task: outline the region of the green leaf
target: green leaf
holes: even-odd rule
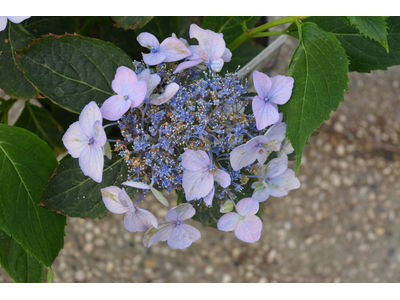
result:
[[[347,83],[349,80],[347,75],[349,62],[344,51],[339,42],[333,34],[321,30],[318,26],[313,23],[308,22],[301,25],[302,33],[303,38],[292,57],[287,75],[294,78],[294,86],[291,98],[285,105],[279,106],[284,115],[284,119],[287,125],[287,129],[286,133],[297,155],[296,166],[296,174],[298,172],[304,147],[307,140],[316,128],[317,129],[323,121],[329,119],[331,111],[336,111],[339,103],[344,101],[344,91],[347,90]]]
[[[100,189],[110,186],[121,186],[122,182],[127,181],[127,166],[123,157],[115,155],[111,161],[105,158],[105,167],[103,171],[103,179],[101,183],[97,183],[90,178],[84,175],[79,165],[79,160],[68,155],[62,159],[59,166],[56,170],[55,175],[50,181],[43,200],[43,204],[51,210],[71,217],[90,218],[97,218],[101,219],[105,217],[108,211],[103,203]]]
[[[350,60],[349,71],[366,72],[370,72],[373,70],[387,70],[387,66],[400,65],[400,17],[389,17],[386,21],[389,29],[387,34],[388,46],[390,50],[389,53],[377,42],[368,38],[363,35],[356,29],[346,25],[340,17],[310,17],[303,20],[305,22],[312,22],[316,24],[322,29],[335,35],[345,50],[349,60]],[[298,38],[297,27],[293,24],[288,27],[289,35]]]
[[[50,114],[45,108],[32,105],[27,100],[25,107],[20,116],[15,124],[15,126],[24,128],[34,133],[47,143],[54,152],[58,153],[64,149],[64,146],[62,142],[63,131],[60,126],[57,122]]]
[[[37,91],[18,68],[15,52],[20,49],[29,45],[34,38],[20,29],[19,24],[15,24],[11,22],[8,22],[6,29],[0,32],[0,64],[1,68],[0,77],[0,88],[4,88],[7,94],[14,98],[18,98],[28,100],[37,96]]]
[[[108,17],[100,17],[98,21],[95,25],[95,28],[98,28],[98,32],[97,34],[99,39],[113,44],[118,47],[122,50],[129,55],[132,60],[142,60],[142,52],[145,52],[143,47],[138,43],[137,38],[136,31],[132,30],[124,30],[126,29],[116,27],[114,22],[112,18]]]
[[[241,24],[243,23],[243,21],[242,17],[236,16],[232,16],[230,17],[238,23]]]
[[[347,17],[351,24],[353,26],[358,29],[361,33],[370,38],[374,39],[378,42],[385,48],[388,53],[389,51],[387,36],[387,28],[385,20],[385,17],[381,16],[351,16]]]
[[[8,120],[8,113],[11,108],[17,100],[15,99],[3,100],[5,99],[0,99],[0,123],[6,124],[7,126]]]
[[[68,129],[71,124],[79,120],[79,115],[66,110],[57,105],[55,105],[51,102],[52,105],[51,110],[51,115],[61,126],[64,131]]]
[[[45,208],[38,205],[44,195],[44,191],[49,179],[57,165],[57,161],[52,151],[42,140],[32,133],[24,129],[0,124],[0,180],[1,184],[0,195],[0,228],[13,237],[22,247],[39,261],[47,266],[51,265],[63,246],[64,240],[64,228],[66,224],[66,217],[49,211]]]
[[[254,17],[251,16],[231,16],[232,20],[233,19],[240,24],[244,23],[242,22],[246,22],[248,21],[252,18]]]
[[[62,16],[46,16],[34,17],[34,16],[27,19],[22,23],[25,29],[29,31],[31,34],[37,38],[43,35],[52,34],[63,35],[66,33],[75,33],[79,26],[79,22],[78,17]]]
[[[91,101],[95,101],[99,106],[114,93],[111,87],[111,83],[116,73],[117,68],[121,66],[132,67],[132,62],[128,55],[115,46],[109,43],[94,39],[80,36],[65,35],[61,37],[51,36],[47,36],[32,43],[29,48],[25,48],[19,51],[19,60],[22,69],[27,77],[38,89],[41,93],[55,103],[68,110],[78,113]]]
[[[202,27],[204,29],[209,29],[215,32],[219,33],[223,33],[223,37],[225,41],[226,45],[228,45],[232,42],[239,36],[243,33],[242,22],[240,24],[231,17],[223,17],[207,16],[203,18]],[[262,17],[252,17],[247,23],[247,28],[249,29],[253,27],[258,21]]]
[[[179,27],[179,17],[175,16],[166,16],[162,17],[159,16],[155,17],[148,23],[144,27],[137,30],[137,33],[144,32],[149,32],[153,34],[158,39],[160,43],[165,39],[169,37],[171,37],[172,33],[178,34],[180,28]]]
[[[44,265],[36,260],[35,258],[25,251],[21,245],[15,241],[12,237],[7,234],[2,230],[0,230],[0,264],[6,271],[13,280],[18,283],[40,283],[44,282],[45,274],[44,269]]]
[[[13,280],[18,283],[40,283],[44,282],[45,274],[44,269],[44,265],[36,260],[35,258],[25,251],[21,245],[15,241],[12,237],[7,234],[2,230],[0,230],[0,264],[6,271]]]
[[[147,24],[149,22],[150,22],[153,17],[151,16],[121,16],[115,17],[115,16],[111,18],[115,21],[117,27],[119,27],[125,29],[134,29],[141,28]]]

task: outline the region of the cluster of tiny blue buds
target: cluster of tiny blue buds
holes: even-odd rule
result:
[[[149,103],[149,99],[145,99],[144,109],[132,108],[117,122],[125,141],[119,141],[115,146],[120,155],[124,156],[129,168],[128,180],[138,181],[154,185],[158,188],[165,188],[169,192],[173,189],[182,189],[182,181],[183,169],[181,165],[180,157],[187,149],[203,150],[209,153],[212,164],[211,169],[216,165],[229,174],[233,180],[241,180],[240,171],[233,171],[229,163],[229,153],[236,147],[248,141],[255,135],[259,135],[260,131],[256,127],[254,115],[244,113],[245,106],[251,101],[246,95],[246,82],[239,78],[236,72],[226,72],[224,77],[212,71],[202,71],[196,68],[186,69],[177,74],[173,74],[174,64],[162,63],[150,71],[161,76],[161,81],[154,92],[162,93],[167,85],[175,81],[179,86],[179,90],[170,100],[160,105],[153,105]],[[135,61],[134,66],[138,75],[145,69],[145,64]],[[232,191],[238,192],[242,190],[242,182],[232,184]],[[226,191],[220,187],[215,195],[222,199]]]

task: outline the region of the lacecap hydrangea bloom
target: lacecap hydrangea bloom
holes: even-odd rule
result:
[[[151,51],[143,54],[143,61],[134,61],[132,65],[118,67],[111,85],[116,94],[105,100],[84,130],[79,123],[73,124],[63,139],[72,156],[82,160],[82,170],[96,181],[101,181],[100,174],[104,164],[97,154],[107,141],[101,125],[101,118],[116,122],[123,138],[112,142],[114,152],[124,158],[128,168],[128,173],[121,186],[102,186],[103,201],[110,212],[125,214],[125,227],[131,232],[147,230],[142,241],[147,248],[157,241],[166,241],[169,246],[178,249],[185,249],[200,238],[200,232],[186,221],[193,217],[202,218],[202,214],[210,209],[216,210],[222,217],[216,226],[223,231],[233,231],[240,240],[251,243],[261,238],[262,222],[255,214],[260,210],[260,203],[271,196],[280,197],[287,194],[288,190],[299,188],[300,183],[288,165],[289,155],[293,150],[286,136],[286,126],[283,115],[278,113],[277,105],[289,101],[293,86],[293,78],[279,75],[271,78],[257,71],[253,73],[255,87],[258,94],[254,99],[247,94],[247,82],[238,76],[237,71],[220,74],[225,62],[230,61],[232,53],[227,49],[222,35],[192,24],[190,28],[190,37],[198,40],[198,45],[192,45],[174,35],[160,43],[151,33],[141,33],[138,37],[139,43]],[[163,222],[158,222],[152,212],[139,208],[151,193],[165,206],[170,205],[162,193],[169,193],[174,190],[178,195],[178,205],[171,208]],[[96,154],[95,165],[87,170],[88,157],[81,154],[88,145]],[[80,116],[84,119],[88,117],[85,108]]]

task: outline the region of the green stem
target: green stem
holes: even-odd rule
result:
[[[300,22],[299,22],[296,18],[295,23],[298,29],[299,35],[299,40],[301,43],[302,39],[302,31]]]
[[[262,37],[278,35],[286,34],[288,32],[285,30],[281,30],[283,31],[266,32],[264,32],[258,33],[252,36],[253,38]]]
[[[244,20],[242,24],[243,32],[247,32],[248,31],[247,24]]]
[[[51,267],[48,268],[47,277],[47,283],[53,283],[54,275],[55,275],[54,272]]]
[[[294,16],[292,17],[288,17],[276,20],[262,25],[249,31],[243,33],[231,43],[228,47],[232,52],[235,48],[236,48],[242,43],[248,39],[249,39],[256,36],[254,35],[261,36],[269,36],[267,35],[260,35],[263,31],[267,30],[276,26],[284,24],[289,23],[295,22],[296,20],[306,18],[303,16]],[[280,33],[272,34],[270,35],[277,35],[286,33],[284,31],[280,31]],[[267,33],[262,33],[265,34]]]

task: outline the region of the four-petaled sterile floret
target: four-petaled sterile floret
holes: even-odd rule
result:
[[[196,211],[190,204],[184,203],[172,208],[167,214],[164,222],[161,222],[157,228],[152,227],[147,230],[144,236],[143,242],[146,247],[150,247],[154,243],[158,241],[166,241],[170,247],[177,249],[183,249],[189,247],[190,245],[201,237],[201,232],[194,227],[185,223],[184,220],[190,219],[194,215]]]
[[[75,158],[79,158],[79,165],[85,175],[90,177],[97,182],[101,182],[102,180],[104,161],[103,147],[105,146],[107,140],[105,132],[102,125],[102,114],[96,103],[93,101],[84,107],[79,117],[79,121],[72,123],[62,138],[63,142],[70,155]]]
[[[252,243],[259,240],[261,236],[262,224],[261,219],[255,215],[259,209],[259,202],[251,198],[244,198],[236,204],[236,212],[230,212],[226,214],[221,217],[217,224],[218,229],[222,231],[234,231],[237,238],[243,241],[248,243]]]
[[[290,99],[294,83],[294,78],[280,75],[270,78],[265,74],[258,71],[254,71],[253,76],[254,86],[258,95],[253,98],[252,105],[253,112],[256,119],[257,130],[261,130],[279,121],[279,115],[277,105],[281,105],[286,103]]]

